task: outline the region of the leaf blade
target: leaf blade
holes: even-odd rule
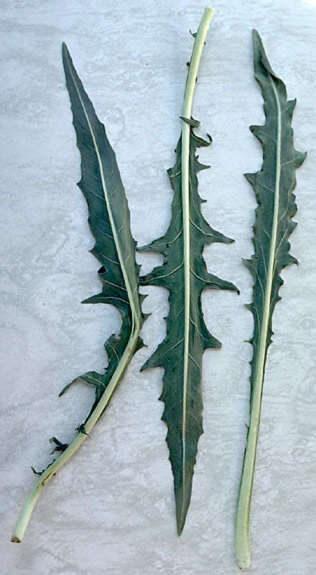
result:
[[[89,214],[89,225],[96,242],[91,251],[101,264],[99,275],[103,286],[102,293],[87,299],[86,303],[105,303],[113,305],[120,311],[122,318],[121,330],[118,336],[112,335],[104,344],[108,357],[108,365],[104,374],[91,371],[79,376],[64,388],[59,395],[63,395],[71,385],[77,382],[84,382],[95,387],[95,400],[85,421],[76,428],[77,434],[70,444],[64,444],[54,437],[55,449],[59,454],[42,472],[33,471],[40,477],[23,505],[12,539],[13,542],[21,542],[38,499],[44,486],[82,445],[105,410],[134,353],[143,345],[139,334],[144,318],[141,309],[141,302],[143,298],[138,291],[139,268],[135,259],[135,243],[131,235],[129,209],[114,152],[107,138],[104,126],[98,119],[91,102],[74,67],[67,47],[63,43],[62,54],[67,86],[72,106],[73,122],[77,137],[77,143],[81,156],[81,170],[82,176],[79,185],[87,201]]]
[[[197,148],[210,145],[210,141],[203,140],[195,134],[194,129],[199,124],[191,115],[193,97],[201,54],[207,31],[213,12],[206,9],[196,36],[188,73],[182,122],[182,133],[176,148],[176,161],[174,167],[168,170],[169,180],[174,193],[171,219],[167,233],[146,248],[164,254],[164,263],[142,279],[143,285],[159,285],[169,289],[169,314],[167,318],[167,335],[149,360],[145,364],[144,368],[160,366],[164,368],[163,389],[160,399],[165,403],[162,419],[168,426],[167,441],[174,480],[177,525],[178,535],[182,532],[191,498],[192,482],[199,438],[203,431],[202,421],[201,369],[203,351],[208,348],[216,348],[220,346],[219,341],[209,333],[203,318],[201,300],[202,291],[206,288],[237,290],[234,285],[209,274],[202,256],[202,252],[206,244],[217,243],[232,243],[230,239],[212,229],[203,216],[200,208],[202,201],[198,193],[198,183],[197,174],[202,169],[196,154]]]
[[[249,307],[254,319],[254,334],[250,342],[253,346],[253,355],[251,366],[250,424],[248,433],[236,516],[235,545],[238,565],[242,568],[248,568],[251,562],[249,519],[261,409],[265,367],[268,349],[272,340],[272,318],[275,305],[280,299],[279,290],[283,282],[280,274],[284,268],[297,260],[290,254],[290,244],[288,240],[296,225],[292,220],[297,210],[293,191],[296,185],[295,170],[305,160],[305,155],[295,150],[293,140],[292,117],[296,101],[288,101],[285,85],[273,71],[268,60],[259,34],[254,30],[253,35],[254,67],[255,77],[260,86],[264,101],[264,109],[266,121],[264,126],[251,126],[251,131],[261,143],[263,150],[263,162],[261,170],[254,174],[246,174],[247,179],[253,188],[258,202],[253,240],[254,254],[245,264],[254,278],[253,300]]]
[[[98,373],[98,380],[102,379],[104,388],[106,388],[117,367],[118,362],[122,359],[125,349],[129,344],[134,349],[136,348],[140,329],[143,321],[138,290],[138,281],[139,269],[135,259],[135,242],[131,235],[129,210],[115,155],[107,137],[104,126],[98,119],[91,102],[74,67],[67,46],[63,44],[62,53],[65,75],[73,113],[73,122],[77,138],[77,143],[81,156],[81,165],[82,177],[78,184],[87,201],[89,210],[89,224],[96,243],[91,251],[101,264],[99,275],[103,286],[100,294],[88,298],[84,303],[107,303],[115,306],[120,311],[122,318],[121,335],[117,338],[111,337],[105,345],[110,363],[104,375]],[[91,382],[91,371],[73,380]]]

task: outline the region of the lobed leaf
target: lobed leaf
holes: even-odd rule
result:
[[[289,237],[297,225],[292,219],[297,210],[293,191],[296,184],[295,170],[303,163],[306,155],[295,150],[293,140],[293,130],[291,124],[296,101],[288,101],[286,87],[280,78],[273,72],[264,50],[259,34],[254,30],[253,35],[255,77],[262,91],[266,121],[264,126],[251,126],[250,130],[261,143],[263,151],[263,163],[260,172],[245,175],[254,190],[258,204],[256,211],[253,240],[254,254],[245,264],[254,278],[253,295],[252,303],[247,306],[253,315],[254,321],[254,333],[250,342],[253,347],[253,356],[251,364],[250,421],[241,481],[236,521],[236,549],[239,566],[246,569],[250,564],[249,518],[260,417],[264,375],[268,348],[272,340],[272,318],[275,305],[280,299],[279,290],[283,283],[280,273],[285,267],[298,261],[290,252]]]
[[[118,309],[122,317],[122,324],[119,336],[113,335],[104,343],[108,358],[108,366],[104,374],[90,371],[78,377],[61,391],[60,396],[75,382],[82,381],[95,387],[95,402],[91,409],[92,412],[102,396],[117,368],[131,339],[135,339],[133,353],[143,345],[138,335],[143,319],[141,311],[141,296],[138,291],[139,267],[135,260],[135,242],[131,235],[129,210],[115,155],[106,135],[104,125],[99,121],[74,67],[67,47],[63,43],[63,60],[67,86],[70,98],[73,115],[73,122],[77,138],[77,145],[81,154],[81,169],[82,175],[78,185],[85,197],[88,205],[90,229],[95,239],[95,245],[91,251],[101,264],[98,274],[102,284],[102,291],[82,302],[94,304],[100,303],[112,305]]]
[[[206,348],[220,348],[220,343],[209,331],[203,318],[201,296],[204,289],[238,291],[234,285],[208,272],[202,253],[205,246],[216,242],[228,244],[233,241],[211,227],[202,215],[201,208],[202,200],[198,193],[198,173],[208,167],[199,162],[197,154],[198,148],[208,146],[212,140],[207,141],[199,137],[194,130],[199,124],[195,119],[184,115],[181,119],[183,124],[183,130],[176,149],[176,164],[167,172],[173,192],[172,213],[170,224],[166,234],[142,249],[161,253],[164,257],[164,263],[140,280],[143,285],[161,286],[169,290],[169,313],[167,319],[167,336],[142,368],[164,367],[163,390],[160,398],[165,404],[162,418],[168,426],[167,441],[174,480],[174,485],[178,534],[183,529],[191,497],[192,481],[199,437],[202,433],[202,405],[201,382],[202,354]],[[190,83],[190,68],[196,54],[196,48],[200,49],[204,42],[201,34],[203,19],[195,39],[195,45],[189,68],[187,87]],[[188,185],[184,185],[183,172],[188,171]],[[188,147],[183,136],[185,130],[188,137]],[[195,86],[195,76],[190,84]]]
[[[95,388],[95,400],[87,417],[76,429],[77,433],[72,442],[68,445],[54,437],[50,440],[54,445],[53,453],[58,453],[57,459],[49,463],[46,469],[39,472],[32,468],[35,474],[39,476],[37,483],[26,500],[21,512],[12,538],[12,542],[21,542],[37,501],[44,486],[71,457],[78,450],[105,410],[133,355],[143,345],[139,335],[144,318],[141,309],[141,301],[143,297],[139,293],[139,269],[135,259],[135,242],[131,235],[129,210],[115,155],[107,137],[104,126],[98,119],[91,102],[85,91],[71,60],[67,47],[63,43],[62,54],[67,86],[70,98],[78,146],[81,156],[81,179],[78,184],[87,201],[88,207],[90,228],[95,240],[92,252],[101,264],[99,275],[102,285],[101,292],[85,301],[85,303],[103,303],[112,305],[118,309],[122,318],[121,330],[118,336],[113,335],[104,343],[108,358],[108,366],[104,374],[91,371],[85,373],[69,384],[61,391],[60,396],[75,382],[81,381]]]

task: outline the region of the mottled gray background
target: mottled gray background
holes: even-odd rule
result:
[[[159,369],[140,374],[138,369],[164,335],[168,293],[158,288],[149,289],[144,311],[153,313],[142,331],[149,348],[141,350],[133,360],[104,417],[74,460],[45,488],[22,546],[10,544],[9,537],[22,503],[34,479],[29,465],[45,466],[49,459],[49,438],[54,434],[66,442],[86,414],[92,398],[90,389],[78,386],[61,399],[56,396],[63,385],[87,369],[104,368],[103,341],[119,324],[118,312],[107,306],[80,306],[80,301],[98,291],[97,263],[88,251],[93,243],[88,227],[86,205],[75,183],[79,178],[79,161],[60,56],[61,40],[67,41],[79,73],[116,150],[131,209],[132,234],[142,244],[164,233],[170,217],[171,194],[165,171],[173,163],[186,70],[192,44],[188,31],[196,29],[204,7],[204,1],[123,0],[1,0],[1,264],[3,269],[1,291],[2,364],[1,387],[1,573],[31,575],[144,575],[237,575],[233,550],[233,521],[245,438],[248,407],[250,346],[244,342],[252,333],[252,317],[243,306],[251,298],[251,279],[240,259],[253,253],[250,239],[256,199],[242,172],[257,170],[261,163],[261,148],[247,127],[263,121],[262,100],[252,72],[251,29],[256,26],[262,36],[274,69],[286,80],[289,96],[299,98],[294,124],[297,149],[309,151],[308,159],[298,173],[298,226],[292,238],[293,251],[302,265],[284,271],[283,299],[275,312],[275,342],[269,353],[252,516],[253,573],[259,575],[313,575],[316,571],[316,405],[315,310],[316,248],[316,0],[214,0],[215,13],[202,63],[194,113],[214,139],[213,146],[201,152],[201,159],[214,167],[200,176],[201,194],[209,200],[203,210],[211,225],[236,239],[234,246],[212,246],[205,254],[210,270],[239,285],[242,294],[208,293],[203,297],[207,325],[223,343],[223,351],[206,351],[203,365],[204,433],[200,441],[191,506],[182,538],[176,536],[171,474],[159,399],[163,374]],[[149,270],[159,257],[142,255],[143,270]]]

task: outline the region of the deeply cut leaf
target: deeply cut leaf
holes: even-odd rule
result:
[[[73,115],[73,122],[77,137],[77,145],[81,154],[81,165],[82,177],[78,184],[87,201],[89,212],[89,225],[96,242],[91,251],[101,264],[98,272],[102,285],[102,292],[87,299],[83,303],[102,303],[112,305],[118,309],[122,317],[122,324],[119,336],[112,335],[105,344],[108,360],[108,366],[104,375],[90,370],[69,384],[61,391],[61,395],[75,382],[82,381],[94,387],[96,396],[90,413],[92,412],[110,383],[128,347],[128,360],[143,343],[138,336],[143,320],[141,309],[141,296],[138,291],[139,267],[135,260],[135,242],[131,235],[129,210],[115,155],[107,137],[104,126],[98,119],[73,65],[67,47],[63,44],[63,60],[68,91],[70,96]],[[125,367],[127,357],[124,357]]]
[[[33,470],[40,478],[27,499],[19,517],[12,541],[21,542],[33,511],[44,485],[79,448],[91,431],[105,409],[135,352],[143,345],[139,335],[144,317],[141,311],[141,301],[143,297],[139,293],[139,268],[135,260],[135,243],[131,235],[129,210],[115,156],[107,137],[103,124],[99,121],[73,65],[67,47],[63,44],[62,54],[67,86],[70,98],[73,115],[73,122],[77,137],[77,143],[81,156],[81,179],[78,184],[87,201],[89,214],[89,224],[96,243],[91,251],[101,264],[99,274],[103,290],[83,303],[103,303],[112,305],[118,309],[123,319],[119,336],[112,335],[104,345],[108,356],[108,367],[103,375],[94,371],[85,373],[64,388],[60,396],[75,382],[81,381],[93,386],[95,390],[95,400],[86,420],[77,427],[77,435],[70,445],[61,442],[54,436],[51,441],[54,445],[53,453],[61,454],[41,472]]]
[[[268,348],[271,342],[272,332],[272,315],[276,304],[280,299],[279,290],[283,283],[280,273],[287,265],[298,262],[290,253],[290,245],[288,238],[296,226],[292,219],[297,209],[293,192],[296,184],[295,170],[304,162],[305,154],[296,151],[293,144],[293,132],[291,123],[296,100],[288,101],[285,85],[273,72],[266,56],[259,34],[255,30],[253,36],[255,77],[259,84],[263,95],[266,120],[265,126],[251,126],[251,130],[263,146],[263,163],[260,172],[245,175],[253,188],[258,202],[253,241],[255,254],[245,262],[254,279],[253,302],[248,306],[254,317],[254,334],[250,342],[253,346],[253,355],[251,366],[250,422],[241,481],[236,521],[236,548],[238,564],[242,569],[250,566],[249,517],[261,407],[261,402],[265,367]]]
[[[182,121],[182,133],[176,149],[176,162],[173,168],[168,171],[169,179],[174,193],[171,222],[165,235],[142,249],[162,253],[165,262],[142,279],[142,284],[147,285],[163,286],[169,290],[169,314],[167,320],[167,336],[144,366],[143,369],[160,366],[164,368],[163,391],[160,399],[164,402],[165,406],[162,418],[168,426],[167,441],[174,478],[174,485],[178,533],[182,532],[191,496],[192,480],[196,458],[198,441],[202,431],[202,411],[201,378],[202,357],[204,349],[220,347],[220,342],[208,331],[203,318],[201,303],[201,294],[205,288],[237,291],[232,283],[223,280],[208,272],[202,254],[204,247],[215,242],[224,243],[232,243],[230,239],[210,227],[201,213],[201,199],[198,193],[198,172],[208,167],[200,163],[196,153],[198,148],[209,145],[210,141],[206,141],[195,134],[194,129],[200,124],[191,117],[191,109],[198,65],[208,26],[210,14],[206,10],[197,34],[189,68]]]

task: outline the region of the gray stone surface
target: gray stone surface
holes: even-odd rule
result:
[[[289,96],[299,98],[294,123],[297,149],[310,152],[307,161],[298,172],[298,226],[292,238],[293,251],[302,264],[284,271],[283,300],[275,310],[275,341],[269,352],[252,515],[253,573],[257,575],[313,575],[316,571],[316,416],[315,295],[316,269],[316,0],[213,0],[216,11],[203,58],[194,114],[215,139],[212,147],[201,152],[201,159],[214,167],[200,176],[201,194],[209,200],[203,209],[210,224],[236,239],[234,246],[217,246],[205,251],[209,269],[239,285],[242,294],[208,293],[203,299],[208,327],[224,342],[222,352],[206,351],[203,368],[204,434],[200,440],[191,507],[182,538],[176,536],[172,484],[160,401],[162,370],[140,373],[138,369],[164,335],[167,294],[161,289],[151,288],[143,310],[153,313],[142,331],[149,348],[138,352],[103,418],[80,452],[45,489],[22,545],[12,545],[8,540],[19,510],[34,480],[29,465],[45,466],[49,458],[49,439],[54,433],[66,442],[85,415],[92,398],[89,389],[76,387],[60,400],[56,394],[65,383],[87,369],[102,369],[105,364],[103,341],[119,324],[118,314],[109,307],[79,305],[80,301],[98,290],[97,263],[88,251],[93,242],[88,228],[86,204],[75,183],[79,178],[79,161],[60,56],[61,40],[67,41],[76,65],[116,151],[131,210],[133,235],[142,244],[163,233],[169,221],[171,195],[165,171],[173,162],[186,70],[192,43],[187,30],[196,28],[205,4],[199,0],[129,0],[54,0],[1,0],[1,8],[1,280],[1,488],[1,572],[5,575],[122,575],[181,575],[237,575],[233,550],[233,521],[245,438],[248,407],[250,347],[244,342],[252,333],[252,317],[243,306],[251,298],[251,279],[240,261],[252,253],[251,234],[255,204],[253,193],[242,174],[261,166],[261,149],[247,127],[263,121],[261,96],[253,78],[250,30],[255,27],[260,31],[273,66],[286,81]],[[139,259],[145,272],[159,259],[143,254]]]

